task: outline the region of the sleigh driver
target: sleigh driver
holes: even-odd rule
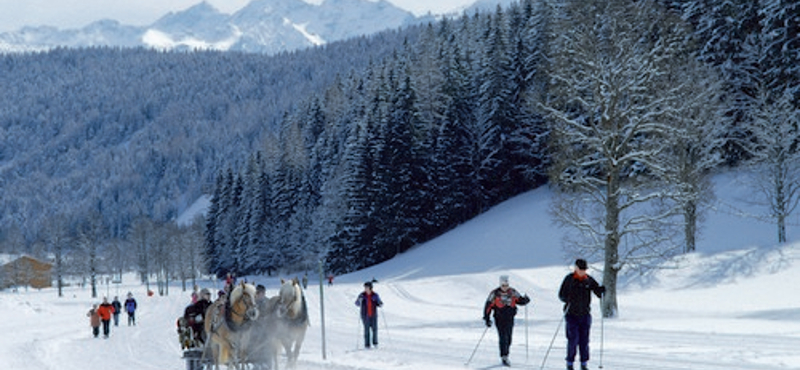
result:
[[[204,324],[205,314],[208,308],[211,304],[211,294],[209,290],[204,288],[200,292],[198,301],[186,307],[182,319],[187,327],[186,330],[191,330],[194,346],[201,346],[205,343]],[[182,334],[181,338],[182,346],[184,341]],[[181,331],[179,319],[179,334]]]

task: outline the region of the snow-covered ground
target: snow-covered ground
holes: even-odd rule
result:
[[[510,274],[512,286],[532,297],[534,303],[518,313],[511,354],[512,367],[534,369],[564,369],[565,341],[560,312],[556,291],[574,256],[564,256],[560,248],[561,231],[552,226],[548,214],[549,190],[541,189],[518,196],[441,237],[384,264],[335,279],[333,287],[324,286],[327,351],[323,360],[319,284],[314,281],[306,292],[311,310],[311,324],[297,369],[374,369],[386,370],[491,368],[499,365],[496,331],[489,330],[468,367],[464,366],[484,331],[480,310],[489,291],[496,286],[499,274]],[[774,227],[739,215],[731,209],[753,209],[740,202],[749,193],[728,174],[716,177],[720,207],[708,217],[699,252],[679,259],[679,268],[627,279],[619,294],[620,318],[604,321],[596,314],[592,334],[592,368],[617,369],[642,370],[800,369],[800,244],[774,246]],[[89,289],[68,288],[64,298],[58,298],[55,290],[0,292],[0,368],[18,370],[77,370],[120,367],[139,370],[177,370],[185,368],[175,330],[175,322],[190,298],[175,285],[168,296],[146,297],[144,288],[127,275],[121,285],[101,285],[100,294],[123,298],[131,290],[139,302],[138,326],[125,326],[113,327],[110,339],[93,339],[85,313],[98,299],[91,299]],[[361,350],[361,329],[354,301],[365,280],[378,279],[375,288],[385,303],[379,323],[380,349]],[[277,293],[276,279],[250,276],[250,280],[267,285],[269,296]],[[795,217],[788,238],[797,240],[799,228]],[[218,282],[204,281],[200,285],[219,289]],[[553,346],[545,363],[545,354],[554,338]],[[601,270],[590,271],[600,281]],[[593,311],[600,311],[596,300]]]

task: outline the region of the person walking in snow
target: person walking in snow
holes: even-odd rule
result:
[[[114,322],[114,326],[118,326],[119,320],[119,314],[120,316],[122,306],[118,298],[118,296],[115,296],[111,304],[113,304],[112,305],[114,309],[113,318]]]
[[[500,286],[491,291],[484,305],[483,318],[487,327],[491,327],[492,323],[491,317],[493,312],[495,325],[497,329],[499,340],[499,350],[502,364],[505,366],[510,366],[509,355],[509,350],[512,340],[514,322],[514,318],[517,312],[517,306],[524,306],[530,302],[530,298],[526,295],[522,295],[516,290],[509,285],[509,278],[506,274],[499,277]]]
[[[365,348],[370,349],[371,345],[377,347],[378,343],[378,312],[377,308],[382,306],[383,303],[377,293],[373,291],[373,283],[369,281],[364,283],[364,291],[360,294],[355,302],[356,306],[360,306],[360,314],[364,330],[364,338]]]
[[[94,304],[92,308],[87,312],[87,315],[90,319],[90,325],[92,328],[93,337],[98,338],[101,322],[100,316],[97,311],[98,309],[98,304]]]
[[[110,304],[105,296],[103,299],[103,303],[98,307],[97,312],[99,315],[102,323],[103,329],[104,338],[108,338],[110,333],[110,323],[112,316],[114,313],[114,309],[111,303]]]
[[[128,326],[136,325],[135,318],[135,312],[137,308],[137,303],[133,296],[131,292],[128,292],[126,300],[124,304],[128,317]]]
[[[592,292],[600,299],[605,291],[605,287],[600,284],[586,272],[588,268],[587,262],[583,259],[576,259],[574,271],[565,277],[559,291],[559,299],[565,303],[564,311],[566,324],[567,347],[566,366],[567,370],[574,370],[574,362],[578,350],[580,354],[580,370],[588,370],[588,362],[590,358],[589,347],[590,330],[592,321],[591,312],[591,296]]]

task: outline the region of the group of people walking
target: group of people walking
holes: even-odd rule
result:
[[[574,271],[564,278],[559,291],[559,298],[564,304],[567,343],[566,370],[575,370],[575,357],[580,354],[580,370],[588,370],[588,362],[590,358],[589,345],[590,330],[592,322],[591,311],[591,295],[594,294],[601,299],[606,289],[587,273],[588,265],[584,259],[576,259],[574,266]],[[513,333],[514,319],[517,312],[517,306],[524,306],[530,302],[530,298],[525,294],[521,294],[509,285],[509,278],[506,274],[500,277],[500,286],[491,291],[484,305],[483,316],[487,329],[492,326],[492,317],[498,334],[500,358],[503,366],[510,366],[509,353]]]
[[[94,304],[92,308],[88,311],[86,315],[90,320],[90,325],[92,329],[92,333],[95,338],[99,337],[101,325],[102,327],[103,337],[107,339],[110,334],[110,329],[112,317],[114,322],[114,326],[119,326],[119,316],[123,309],[123,305],[119,300],[116,295],[111,303],[106,296],[101,304]],[[137,306],[136,300],[133,297],[132,293],[129,292],[126,300],[124,304],[124,308],[128,316],[128,326],[135,325],[135,313]]]

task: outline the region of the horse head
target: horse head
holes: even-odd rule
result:
[[[259,313],[255,298],[256,296],[256,291],[255,286],[242,282],[235,287],[231,293],[230,297],[231,313],[234,318],[243,321],[247,320],[248,321],[257,320]]]
[[[302,302],[302,291],[296,277],[295,279],[288,281],[281,280],[283,281],[278,293],[279,301],[278,299],[277,313],[278,317],[286,317],[293,318],[300,313]]]

